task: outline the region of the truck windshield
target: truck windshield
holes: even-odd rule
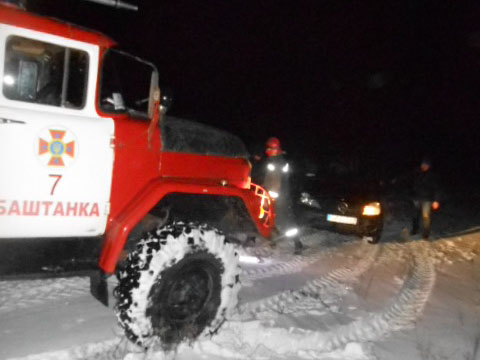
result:
[[[149,96],[152,78],[152,73],[157,70],[150,64],[140,59],[117,50],[110,49],[105,55],[103,59],[101,84],[100,95],[100,106],[103,111],[111,113],[129,113],[133,115],[144,117],[148,117]]]

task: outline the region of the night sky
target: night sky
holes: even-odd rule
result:
[[[268,136],[277,135],[291,157],[306,156],[326,163],[335,158],[360,161],[365,171],[393,174],[416,164],[423,154],[428,154],[441,173],[475,179],[480,171],[478,157],[480,146],[480,1],[398,0],[235,1],[131,0],[140,7],[138,13],[118,10],[79,0],[30,0],[29,9],[63,19],[103,32],[117,40],[123,49],[152,61],[159,67],[161,82],[173,90],[175,101],[169,113],[214,125],[238,134],[253,149],[262,145]]]

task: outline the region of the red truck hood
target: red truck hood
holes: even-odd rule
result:
[[[243,188],[249,188],[250,164],[248,160],[248,153],[242,141],[237,137],[227,132],[197,122],[167,116],[162,120],[161,127],[162,144],[161,177],[186,178],[215,182],[224,185],[232,185]]]

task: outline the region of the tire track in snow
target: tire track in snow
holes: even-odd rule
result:
[[[250,357],[255,350],[261,348],[275,355],[288,358],[290,354],[299,357],[299,349],[304,353],[321,355],[340,349],[351,343],[363,343],[378,340],[393,332],[409,327],[416,321],[421,314],[430,296],[434,286],[436,276],[434,262],[430,249],[430,244],[424,241],[407,245],[412,256],[409,275],[402,287],[389,306],[385,307],[382,311],[376,312],[345,325],[340,325],[326,332],[322,332],[295,328],[287,329],[269,326],[257,320],[244,322],[232,321],[215,338],[210,341],[221,347],[233,348],[241,354],[245,354],[245,358]]]
[[[358,262],[347,267],[338,268],[317,279],[309,281],[303,287],[298,290],[281,292],[271,297],[252,302],[247,303],[239,307],[238,313],[242,319],[255,317],[257,313],[267,311],[275,313],[292,313],[300,310],[304,310],[310,306],[316,304],[317,306],[321,304],[321,295],[327,288],[330,292],[334,289],[337,296],[343,295],[347,290],[348,285],[355,281],[373,265],[380,252],[381,246],[377,245],[365,244],[367,251],[366,256],[361,257]]]
[[[61,299],[66,299],[90,293],[89,277],[72,277],[70,278],[59,278],[49,279],[27,280],[0,281],[0,315],[17,310],[40,305],[53,301]]]
[[[422,312],[435,283],[435,271],[433,259],[430,253],[430,244],[423,242],[405,244],[405,248],[410,250],[412,256],[409,274],[401,289],[393,299],[392,303],[381,311],[373,313],[346,325],[342,325],[325,332],[307,330],[299,328],[288,329],[268,326],[268,324],[258,320],[248,321],[228,321],[214,338],[198,339],[193,345],[193,350],[203,356],[223,354],[225,358],[249,359],[254,358],[281,358],[288,359],[293,357],[303,359],[325,358],[332,354],[332,358],[354,358],[346,350],[352,344],[361,348],[363,343],[378,340],[392,332],[406,328],[413,324]],[[103,358],[99,353],[108,354],[119,349],[120,337],[113,340],[83,345],[62,351],[25,357],[21,360],[65,359],[67,353],[68,359]],[[337,286],[343,281],[351,281],[353,273],[343,269],[336,269],[323,278],[325,286]],[[118,355],[129,360],[162,358],[166,355],[157,352],[139,353],[132,352],[127,345]],[[181,344],[178,350],[181,354],[185,347],[192,345]],[[368,269],[368,260],[359,265]]]
[[[423,241],[418,243],[411,243],[409,246],[412,257],[412,261],[410,273],[402,288],[391,305],[381,312],[372,314],[362,319],[357,320],[350,324],[337,328],[328,336],[323,345],[326,351],[340,347],[350,342],[359,342],[372,341],[384,336],[391,332],[400,330],[413,324],[422,312],[429,298],[434,286],[436,277],[435,266],[430,249],[431,245],[427,242]]]
[[[302,269],[318,261],[325,254],[319,250],[315,252],[305,255],[297,255],[289,260],[284,261],[280,258],[274,259],[279,262],[272,265],[263,266],[259,268],[256,268],[243,270],[240,279],[247,284],[249,281],[258,280],[279,276],[284,275],[297,273],[302,271]]]
[[[258,280],[278,276],[297,273],[302,271],[302,269],[314,263],[320,259],[323,254],[319,253],[315,253],[313,256],[297,255],[293,259],[286,261],[281,261],[275,264],[266,266],[259,268],[250,269],[243,271],[241,276],[241,280]]]
[[[241,279],[245,282],[273,277],[301,272],[303,268],[307,267],[320,260],[325,254],[331,252],[320,249],[322,248],[316,248],[318,249],[307,251],[301,255],[297,255],[292,258],[291,254],[288,254],[290,260],[283,261],[279,258],[279,262],[273,265],[266,266],[259,268],[249,269],[242,272]],[[314,233],[302,236],[301,238],[302,242],[307,243],[312,242],[312,240],[318,240],[319,243],[322,238],[318,233],[314,232]],[[271,258],[273,254],[271,250],[263,249],[253,249],[253,256],[262,257],[262,251]]]

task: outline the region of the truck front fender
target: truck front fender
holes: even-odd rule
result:
[[[152,181],[142,190],[138,194],[110,224],[106,232],[104,243],[101,253],[99,263],[99,268],[109,275],[113,273],[128,236],[130,232],[147,213],[166,195],[170,193],[202,194],[230,196],[235,196],[241,198],[245,205],[259,233],[265,237],[269,237],[273,226],[273,210],[270,221],[262,221],[263,212],[259,209],[264,205],[266,195],[259,195],[258,186],[252,185],[253,190],[227,186],[222,186],[215,182],[192,182],[192,179],[159,178]],[[270,202],[269,197],[266,201]]]

